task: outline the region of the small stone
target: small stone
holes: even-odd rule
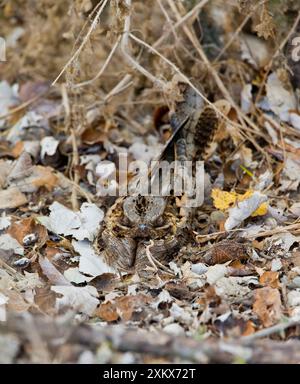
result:
[[[169,324],[164,327],[163,330],[167,333],[174,336],[183,336],[185,333],[184,329],[178,324],[176,323],[171,323],[173,324]]]

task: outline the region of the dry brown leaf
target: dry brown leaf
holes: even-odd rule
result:
[[[22,141],[18,141],[14,146],[11,151],[11,153],[14,158],[18,158],[24,150],[24,143]]]
[[[255,290],[255,300],[253,306],[253,311],[258,317],[262,323],[264,327],[269,327],[277,323],[280,319],[282,315],[280,294],[278,289],[267,287],[263,287],[265,288],[260,288]]]
[[[137,309],[141,309],[144,306],[150,301],[148,296],[141,294],[137,294],[139,295],[131,296],[127,296],[121,297],[116,299],[117,310],[122,320],[127,321],[131,320],[133,314]]]
[[[112,302],[108,301],[107,303],[102,303],[96,311],[95,315],[101,318],[106,321],[116,321],[120,317],[124,321],[130,321],[135,311],[140,309],[151,301],[148,296],[141,294],[137,294],[139,295],[118,297]]]
[[[118,276],[114,274],[110,273],[104,273],[94,278],[90,281],[90,285],[93,285],[98,291],[105,292],[109,292],[111,291],[117,286],[118,282]]]
[[[295,250],[297,251],[293,252],[293,254],[292,261],[294,266],[296,267],[300,267],[300,251]]]
[[[10,170],[9,174],[6,181],[10,182],[13,180],[17,180],[24,179],[29,176],[32,172],[33,168],[32,160],[30,154],[25,151],[23,151],[19,157],[13,164]]]
[[[27,311],[30,307],[32,305],[25,301],[21,293],[18,292],[14,290],[7,290],[6,289],[5,294],[9,299],[8,303],[7,304],[7,308],[8,310],[18,312],[22,312]]]
[[[50,191],[54,188],[57,184],[58,179],[54,173],[52,168],[50,167],[36,166],[34,169],[33,173],[31,176],[31,181],[32,185],[38,187],[38,188],[43,187]]]
[[[279,283],[278,276],[279,278],[279,273],[274,271],[266,271],[260,276],[259,281],[262,285],[268,286],[272,288],[279,288]]]
[[[95,311],[94,315],[98,317],[99,317],[105,321],[110,322],[118,320],[119,316],[118,312],[117,314],[116,304],[109,301],[106,303],[102,303],[99,308]]]
[[[4,190],[0,191],[0,209],[9,209],[16,208],[23,205],[27,203],[27,199],[25,195],[16,187],[11,187],[11,188]]]
[[[56,297],[56,296],[55,292],[51,291],[49,286],[47,287],[37,287],[35,290],[36,293],[34,299],[35,304],[36,304],[41,311],[50,315],[54,315],[57,311],[55,307]]]
[[[244,244],[239,243],[235,241],[225,240],[215,245],[204,255],[203,260],[206,264],[212,265],[226,262],[232,260],[241,260],[249,258],[247,248]]]
[[[243,331],[242,336],[247,336],[252,334],[255,333],[255,327],[254,323],[250,320],[248,320],[246,324],[245,330]]]
[[[24,244],[24,238],[28,235],[34,235],[36,240],[35,239],[34,244],[38,244],[40,247],[44,245],[47,239],[47,232],[46,228],[35,221],[33,217],[22,219],[13,223],[10,227],[8,233],[14,238],[21,244]]]
[[[275,25],[272,18],[266,8],[267,7],[264,7],[261,16],[261,22],[254,27],[254,29],[259,37],[262,37],[267,40],[267,39],[271,37],[275,38]]]
[[[0,159],[0,187],[1,189],[5,188],[6,184],[6,180],[9,173],[10,167],[10,165],[8,161],[3,161],[5,160]],[[1,141],[0,144],[0,152],[2,155],[2,151],[3,149],[1,147]]]
[[[93,128],[89,128],[85,130],[81,137],[83,142],[83,143],[87,144],[92,145],[96,143],[103,143],[106,139],[107,141],[107,134]]]

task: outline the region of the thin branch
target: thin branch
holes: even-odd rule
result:
[[[66,344],[71,350],[76,346],[88,346],[89,350],[95,351],[104,343],[109,342],[113,350],[124,352],[133,352],[166,358],[177,359],[199,363],[232,363],[239,359],[248,363],[300,363],[300,340],[279,341],[269,340],[249,340],[245,343],[245,338],[226,340],[217,340],[212,338],[199,341],[191,337],[179,336],[175,337],[164,332],[151,332],[140,329],[129,329],[122,325],[110,326],[79,324],[75,325],[71,323],[71,319],[55,319],[35,316],[32,320],[31,327],[37,333],[39,338],[57,354]],[[33,346],[35,341],[32,334],[24,324],[24,316],[10,315],[6,323],[0,323],[0,331],[13,333]],[[58,340],[64,340],[63,344],[58,342]]]
[[[257,339],[269,336],[276,333],[279,333],[289,328],[300,324],[300,319],[296,320],[294,319],[290,319],[290,320],[275,325],[268,328],[263,329],[252,334],[241,338],[242,343],[245,344],[250,343]]]
[[[69,60],[65,65],[59,74],[56,78],[51,84],[52,86],[56,84],[56,83],[65,71],[74,60],[78,57],[88,40],[91,34],[96,27],[103,10],[107,4],[108,0],[103,0],[103,2],[92,23],[90,28],[84,38],[81,44]]]
[[[260,87],[258,91],[255,99],[254,104],[256,104],[260,97],[264,87],[266,81],[270,71],[272,67],[273,62],[279,53],[284,47],[288,41],[290,37],[297,27],[300,21],[300,10],[290,30],[277,49],[266,66],[266,70],[262,81]]]
[[[210,0],[202,0],[200,3],[196,4],[192,10],[191,10],[173,25],[173,28],[174,30],[180,27],[204,7]],[[159,47],[164,40],[168,37],[171,32],[171,30],[165,34],[160,37],[153,45],[154,49],[155,48]]]
[[[237,112],[239,120],[241,125],[234,124],[231,120],[231,124],[245,131],[249,130],[245,124],[246,121],[249,126],[253,128],[255,132],[259,132],[260,130],[258,126],[247,116],[243,112],[239,106],[235,103],[216,70],[211,64],[201,46],[198,40],[195,36],[185,24],[183,27],[183,29],[186,35],[192,43],[206,67],[214,79],[216,84],[222,93],[224,97],[232,106]],[[170,6],[174,13],[177,20],[180,20],[181,16],[175,4],[170,0],[168,0]],[[248,139],[259,151],[264,152],[263,150],[254,138],[250,134],[246,136]],[[230,120],[226,116],[226,120]]]
[[[182,78],[198,95],[202,97],[204,101],[214,109],[218,115],[222,116],[227,122],[234,126],[236,126],[240,128],[244,127],[240,125],[231,120],[223,113],[208,99],[206,97],[200,90],[196,88],[186,75],[183,74],[177,66],[149,44],[135,36],[134,34],[130,33],[129,35],[133,40],[149,49],[149,50],[157,55],[164,61],[173,69],[175,73],[179,74]]]
[[[76,84],[73,85],[73,88],[79,88],[90,84],[99,79],[107,67],[111,60],[114,54],[118,47],[121,40],[121,36],[119,36],[119,37],[111,50],[105,61],[103,65],[95,77],[89,80]]]
[[[130,52],[129,43],[129,35],[130,31],[131,17],[130,13],[125,17],[123,34],[121,42],[121,50],[125,58],[130,65],[141,73],[147,78],[148,78],[155,84],[163,89],[164,89],[166,85],[165,82],[164,82],[153,75],[137,62],[135,58],[133,58],[129,52]],[[131,9],[131,0],[125,0],[126,6]]]

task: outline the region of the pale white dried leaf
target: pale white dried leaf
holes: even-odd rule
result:
[[[159,305],[159,304],[164,303],[170,303],[175,300],[172,298],[167,290],[163,289],[153,302],[149,305],[153,308],[157,309]]]
[[[6,40],[6,46],[9,47],[16,47],[17,43],[18,40],[24,35],[25,31],[25,29],[19,26],[17,27],[15,27],[8,35],[5,40]]]
[[[267,201],[267,197],[259,192],[255,191],[248,199],[238,202],[236,206],[230,209],[229,210],[229,216],[225,223],[225,230],[227,231],[232,229],[238,226],[246,219],[251,216],[252,213],[256,211],[263,202]]]
[[[17,335],[15,334],[10,333],[4,334],[0,334],[0,364],[13,364],[16,357],[19,351],[21,345],[21,341]]]
[[[18,85],[16,84],[11,87],[8,82],[5,79],[4,81],[0,81],[0,108],[1,114],[5,114],[9,112],[9,108],[13,106],[18,104]],[[0,119],[0,127],[2,127],[5,122],[5,119]]]
[[[270,51],[268,46],[265,41],[263,41],[257,37],[252,35],[242,33],[244,34],[240,34],[241,54],[242,59],[250,63],[256,68],[262,68],[269,61],[270,57]]]
[[[62,297],[56,299],[56,307],[59,311],[62,308],[68,307],[73,309],[78,312],[91,316],[93,314],[99,303],[98,297],[98,293],[95,287],[91,286],[80,287],[68,286],[52,286],[51,290],[62,295]]]
[[[107,179],[116,173],[116,164],[110,161],[103,161],[98,164],[97,164],[95,172],[97,176],[98,176],[102,179]]]
[[[219,316],[218,315],[216,319],[222,322],[225,322],[232,314],[232,312],[230,311],[228,311],[224,313],[223,314]]]
[[[45,155],[52,156],[56,153],[59,143],[59,141],[52,136],[45,136],[41,141],[41,158],[44,159]]]
[[[20,119],[9,131],[7,136],[7,140],[8,140],[15,144],[16,142],[20,140],[20,137],[24,132],[27,127],[34,126],[39,126],[43,118],[42,116],[33,111],[30,111]]]
[[[265,189],[272,183],[273,179],[273,173],[269,170],[267,169],[265,172],[259,175],[258,180],[254,188],[255,190],[260,191],[264,190]]]
[[[94,204],[87,203],[83,203],[79,212],[75,212],[67,208],[58,202],[54,202],[50,207],[50,213],[49,217],[44,216],[38,218],[39,222],[52,232],[66,236],[72,235],[75,239],[80,240],[88,239],[92,241],[98,232],[101,221],[102,222],[104,215],[103,211]]]
[[[0,235],[0,249],[4,251],[8,251],[10,250],[14,252],[15,254],[23,256],[24,252],[24,249],[22,245],[14,238],[9,234],[4,234]]]
[[[184,324],[191,325],[193,318],[192,314],[187,310],[189,309],[184,309],[174,302],[173,302],[171,307],[169,311],[171,316],[177,321],[178,321]]]
[[[135,142],[129,148],[129,153],[133,156],[135,160],[139,160],[144,162],[147,164],[149,164],[151,160],[152,160],[158,156],[162,147],[161,145],[150,146],[143,143]]]
[[[100,197],[107,196],[115,196],[117,192],[118,188],[118,184],[116,180],[113,179],[109,180],[108,180],[100,178],[97,180],[96,187],[97,196],[102,196]]]
[[[0,209],[11,209],[16,208],[23,205],[27,203],[27,197],[16,187],[12,187],[5,190],[1,190],[0,193]]]
[[[182,326],[181,326],[177,323],[174,323],[166,325],[163,329],[164,332],[173,336],[182,336],[186,333],[185,332]]]
[[[223,278],[227,273],[227,269],[226,265],[222,264],[217,264],[213,266],[212,267],[211,265],[205,273],[205,274],[207,282],[212,285],[216,283],[219,279]]]
[[[252,84],[245,84],[241,92],[241,108],[243,112],[247,114],[250,112],[251,112],[252,104]]]
[[[289,232],[281,232],[283,233],[276,234],[269,238],[268,241],[271,244],[278,245],[286,252],[288,252],[292,246],[294,244],[299,242],[300,238],[300,236],[296,236]]]
[[[44,283],[40,278],[38,274],[39,273],[30,273],[26,271],[24,271],[24,278],[20,279],[19,281],[15,282],[15,287],[20,291],[33,290],[38,287],[43,287],[44,285]]]
[[[288,305],[292,307],[300,306],[300,289],[296,289],[289,292],[288,291],[287,297],[288,301]]]
[[[290,208],[290,210],[294,215],[299,216],[300,216],[300,202],[297,202],[293,204],[292,205]]]
[[[287,188],[290,190],[295,190],[298,188],[300,181],[300,161],[295,160],[295,159],[288,155],[287,155],[283,171],[283,176],[288,178],[289,180],[294,181],[293,185],[290,181]],[[282,187],[282,191],[284,187],[284,185],[283,184],[284,180],[281,181]]]
[[[73,267],[75,268],[70,268],[64,271],[64,277],[69,281],[76,284],[79,284],[91,281],[94,278],[92,277],[88,277],[84,275],[80,272],[78,267]]]
[[[264,125],[268,133],[271,138],[273,144],[276,145],[278,143],[279,139],[277,133],[277,132],[271,124],[266,120],[264,123]]]
[[[174,261],[171,261],[169,264],[170,269],[173,271],[176,276],[181,277],[182,275],[182,274],[180,269]]]
[[[271,265],[271,271],[279,271],[282,267],[282,263],[280,259],[278,258],[276,258],[272,260]]]
[[[290,112],[289,116],[291,125],[295,128],[295,129],[300,130],[300,117],[299,113],[294,112]]]
[[[80,254],[79,265],[79,271],[90,276],[96,277],[104,273],[113,273],[116,271],[105,263],[103,258],[97,255],[94,250],[91,243],[87,241],[79,241],[73,240],[72,243],[74,250]]]
[[[6,304],[8,303],[9,299],[9,298],[0,292],[0,321],[4,322],[5,320],[6,322]]]
[[[85,165],[85,168],[89,170],[94,170],[95,166],[96,166],[101,162],[101,158],[99,155],[93,154],[85,154],[80,156],[80,165]]]
[[[129,285],[127,290],[127,294],[130,295],[134,296],[137,295],[138,291],[137,293],[138,288],[138,284],[131,284],[133,285]]]
[[[198,263],[196,264],[192,264],[191,269],[191,271],[199,275],[205,274],[208,270],[209,268],[206,264],[202,263]]]
[[[0,231],[7,228],[11,225],[11,218],[10,216],[6,216],[4,213],[0,218]]]
[[[25,140],[24,142],[23,140],[23,145],[24,151],[28,153],[35,159],[37,158],[40,152],[40,144],[39,140]]]
[[[205,276],[201,275],[199,275],[191,270],[192,266],[191,262],[186,261],[181,267],[181,269],[182,275],[185,281],[187,286],[192,289],[198,289],[204,286],[206,282],[206,280]]]
[[[278,76],[276,72],[272,72],[268,77],[266,85],[266,97],[271,111],[275,113],[282,121],[288,122],[290,118],[289,114],[291,109],[292,110],[296,109],[296,100],[295,96],[293,92],[286,89],[281,81]]]
[[[9,160],[6,160],[0,159],[0,189],[4,188],[6,186],[7,178],[8,175],[12,166],[13,162]]]
[[[230,302],[236,302],[234,301],[244,300],[252,296],[252,291],[249,287],[250,282],[252,284],[258,285],[258,279],[252,276],[240,277],[231,276],[227,277],[223,277],[217,281],[214,287],[217,295],[221,297],[221,298]]]

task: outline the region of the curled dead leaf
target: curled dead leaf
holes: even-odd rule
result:
[[[217,264],[224,263],[231,260],[243,260],[249,258],[248,248],[245,244],[239,243],[235,241],[225,240],[213,246],[203,257],[203,261],[208,264],[211,265]]]

